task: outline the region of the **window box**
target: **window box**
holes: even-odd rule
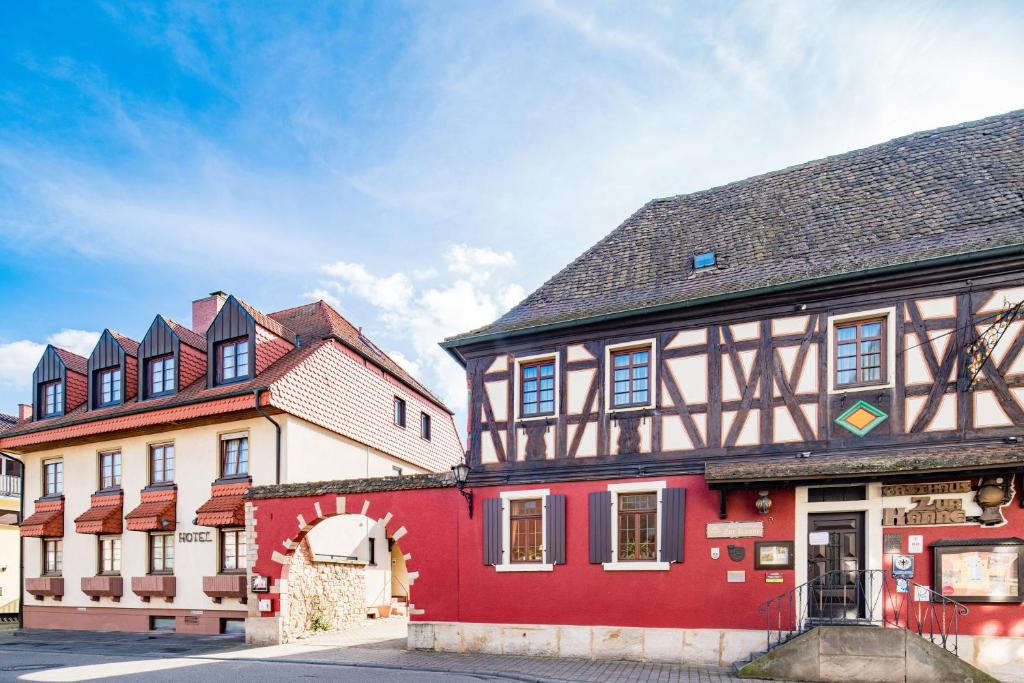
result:
[[[219,603],[225,598],[236,598],[244,604],[247,600],[246,574],[228,574],[203,577],[203,592],[213,599],[214,603]]]
[[[152,597],[164,598],[165,602],[172,603],[176,593],[176,577],[172,575],[148,575],[150,576],[132,577],[131,582],[131,590],[145,602],[149,602]]]
[[[83,577],[81,580],[81,589],[83,593],[89,596],[93,601],[97,601],[102,597],[107,597],[112,598],[114,602],[119,602],[123,592],[123,580],[121,576],[103,575],[89,577]]]
[[[45,597],[50,597],[57,601],[61,600],[64,593],[64,581],[63,577],[37,577],[37,578],[25,578],[25,590],[34,596],[37,600],[41,600]]]

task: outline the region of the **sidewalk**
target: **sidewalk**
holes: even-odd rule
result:
[[[655,663],[408,651],[402,648],[390,627],[377,625],[358,633],[324,633],[296,644],[254,648],[247,648],[236,639],[168,634],[140,634],[34,631],[23,631],[17,634],[0,634],[0,654],[16,651],[79,653],[85,655],[117,656],[137,660],[152,658],[182,657],[194,660],[263,662],[269,665],[310,664],[376,669],[377,673],[367,672],[367,680],[377,680],[382,669],[459,674],[528,682],[580,681],[600,683],[736,683],[740,680],[724,669]]]

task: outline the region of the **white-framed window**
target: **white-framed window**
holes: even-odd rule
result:
[[[513,380],[514,384],[515,415],[517,420],[547,419],[558,416],[560,408],[558,395],[559,357],[554,352],[523,357],[516,357]]]
[[[652,408],[655,406],[657,390],[657,348],[656,339],[651,338],[613,344],[605,347],[605,399],[606,413]]]
[[[120,573],[121,569],[121,536],[101,536],[98,541],[99,545],[99,552],[98,573],[102,575],[115,575]]]
[[[501,492],[500,496],[502,503],[502,562],[494,567],[499,572],[553,571],[553,565],[548,559],[547,536],[547,502],[550,492],[547,488],[530,490],[510,491]]]
[[[607,486],[611,496],[612,561],[603,564],[604,570],[623,571],[661,571],[669,569],[670,563],[660,561],[663,506],[663,492],[667,486],[665,481],[616,483]],[[650,504],[653,496],[653,512]]]
[[[833,315],[829,317],[827,335],[828,345],[827,360],[829,393],[838,393],[863,389],[891,388],[894,384],[894,375],[896,351],[895,328],[895,306]]]

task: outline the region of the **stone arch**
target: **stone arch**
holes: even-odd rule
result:
[[[283,539],[270,550],[270,561],[279,568],[269,592],[276,601],[275,613],[277,638],[264,638],[258,633],[249,634],[250,630],[262,631],[256,623],[260,619],[259,594],[250,595],[250,617],[247,621],[247,641],[256,643],[271,642],[286,643],[307,632],[308,619],[311,613],[309,604],[300,604],[298,600],[310,600],[310,580],[326,582],[329,590],[353,590],[355,582],[348,572],[336,565],[311,571],[312,559],[307,536],[316,527],[325,521],[339,516],[360,514],[387,528],[394,525],[397,516],[390,510],[371,510],[373,495],[339,495],[312,499],[289,499],[293,508],[297,506],[304,509],[294,515],[294,524],[286,526]],[[258,535],[258,506],[271,501],[255,501],[246,503],[246,512],[249,547],[250,567],[255,566],[260,556],[259,545],[268,541]],[[410,589],[419,576],[411,553],[403,553],[402,557],[405,563],[407,584]],[[408,535],[407,527],[400,524],[386,536],[397,544]],[[408,615],[423,615],[425,610],[416,608],[411,600],[407,603]],[[330,615],[334,625],[348,620],[346,615]],[[364,593],[359,589],[360,603]]]

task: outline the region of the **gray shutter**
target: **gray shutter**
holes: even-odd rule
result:
[[[488,565],[499,565],[502,561],[502,500],[498,498],[483,499],[483,564]]]
[[[685,488],[665,488],[662,493],[662,517],[660,561],[682,563],[684,558]]]
[[[606,562],[611,562],[612,557],[611,536],[611,493],[607,491],[598,491],[589,493],[589,560],[591,564],[600,564]]]
[[[546,559],[547,564],[565,564],[566,550],[565,525],[566,503],[566,495],[554,494],[546,497],[546,536],[547,540]]]

